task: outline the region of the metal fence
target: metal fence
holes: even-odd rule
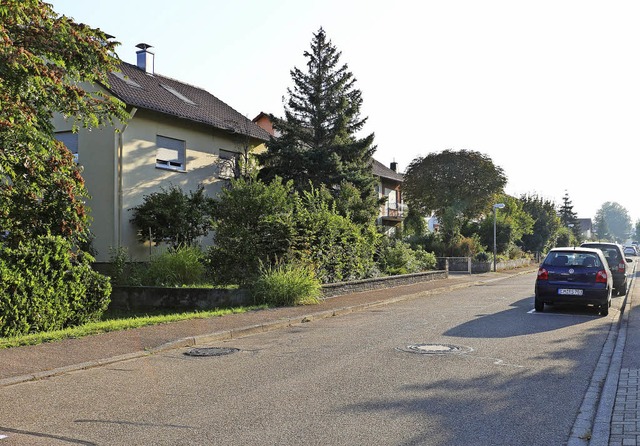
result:
[[[441,270],[445,270],[449,272],[476,273],[483,273],[493,271],[493,261],[479,261],[475,260],[471,257],[436,257],[437,263],[437,269]],[[500,261],[496,265],[496,269],[499,270],[510,269],[528,265],[536,262],[528,259],[519,259],[517,260]]]

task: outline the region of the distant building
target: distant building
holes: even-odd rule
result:
[[[377,180],[376,190],[378,194],[378,198],[386,198],[385,203],[381,206],[377,222],[383,228],[383,232],[388,235],[393,235],[397,228],[401,227],[402,223],[408,211],[407,206],[403,203],[402,186],[404,178],[403,174],[397,172],[397,162],[391,162],[389,168],[373,158],[373,173]]]
[[[585,240],[589,240],[592,238],[593,232],[593,227],[592,220],[589,218],[579,218],[577,219],[579,226],[580,224],[580,231],[582,235]]]

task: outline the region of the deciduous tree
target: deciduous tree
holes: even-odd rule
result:
[[[404,177],[403,190],[410,207],[415,207],[423,215],[435,214],[441,223],[449,222],[449,226],[456,222],[479,217],[490,210],[497,194],[501,194],[507,180],[502,169],[494,164],[490,157],[476,151],[462,150],[458,151],[444,150],[444,151],[417,158],[410,163]]]
[[[631,220],[627,210],[617,202],[605,202],[596,213],[596,222],[598,235],[602,234],[600,229],[606,227],[611,238],[616,241],[622,243],[626,241],[630,235],[631,231]]]
[[[70,18],[56,14],[50,5],[38,0],[1,0],[0,5],[0,231],[2,235],[0,246],[0,335],[14,335],[78,324],[99,317],[109,303],[110,287],[108,279],[90,269],[91,257],[82,252],[82,246],[89,240],[87,211],[84,202],[87,195],[80,172],[71,155],[54,137],[51,119],[55,112],[71,117],[80,126],[97,126],[114,118],[126,118],[122,103],[104,94],[83,89],[83,82],[107,85],[107,72],[116,68],[115,46],[102,31],[75,22]]]
[[[529,214],[533,220],[533,229],[531,233],[522,235],[522,246],[523,250],[531,252],[544,252],[554,244],[557,232],[561,225],[561,221],[556,212],[556,207],[554,202],[536,195],[529,195],[525,194],[520,197],[523,211]]]
[[[116,117],[125,118],[123,105],[113,98],[100,92],[89,92],[83,88],[82,82],[107,84],[107,72],[115,69],[117,60],[113,52],[117,42],[111,42],[103,32],[75,22],[70,18],[56,14],[49,4],[36,0],[3,0],[0,4],[0,229],[8,233],[7,243],[14,243],[35,236],[48,234],[60,235],[77,243],[87,241],[87,211],[83,201],[87,195],[81,175],[71,156],[61,143],[55,140],[51,121],[52,113],[57,112],[74,118],[81,126],[97,126]]]

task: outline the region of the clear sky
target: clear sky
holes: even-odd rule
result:
[[[640,1],[634,0],[459,0],[401,0],[395,1],[363,0],[171,0],[52,0],[55,11],[113,35],[121,43],[117,54],[126,62],[135,63],[135,45],[142,42],[153,45],[156,72],[204,88],[252,120],[261,111],[282,116],[282,100],[291,84],[290,70],[295,67],[306,70],[304,51],[309,49],[313,33],[322,26],[356,79],[363,98],[362,116],[369,117],[364,132],[376,134],[377,151],[374,157],[384,164],[397,161],[402,172],[413,159],[446,149],[478,151],[487,155],[504,170],[508,180],[506,192],[513,195],[536,194],[561,204],[566,191],[579,218],[593,218],[603,202],[616,202],[628,210],[633,223],[640,218],[640,202],[636,186],[640,171]]]

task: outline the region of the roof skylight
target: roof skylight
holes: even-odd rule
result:
[[[119,79],[123,81],[127,84],[133,87],[138,88],[142,88],[142,86],[133,80],[129,77],[125,75],[121,72],[113,72],[114,75]]]
[[[188,98],[173,88],[165,84],[160,84],[162,87],[171,93],[184,102],[190,105],[196,105],[196,103],[192,101]]]

